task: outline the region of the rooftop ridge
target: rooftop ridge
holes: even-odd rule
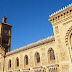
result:
[[[48,16],[51,17],[52,17],[57,14],[71,7],[72,5],[72,3],[62,8],[55,12]]]
[[[55,41],[54,36],[50,36],[52,37],[48,37],[44,39],[38,41],[25,46],[17,49],[9,52],[5,54],[7,55],[6,56],[11,54],[16,53],[23,50],[29,49],[38,45],[41,44],[48,42],[54,41],[54,39]]]

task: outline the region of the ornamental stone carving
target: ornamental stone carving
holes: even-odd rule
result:
[[[69,37],[72,32],[72,25],[67,32],[65,37],[65,41],[66,45],[68,45],[70,41],[69,42]]]

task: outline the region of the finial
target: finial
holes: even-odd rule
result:
[[[7,22],[7,18],[5,17],[2,18],[2,23],[6,23]]]

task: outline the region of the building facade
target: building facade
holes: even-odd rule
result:
[[[6,19],[8,18],[5,17],[4,16],[3,21],[4,22],[0,23],[0,72],[72,72],[72,4],[69,4],[68,6],[50,15],[50,18],[48,19],[51,23],[53,27],[54,34],[55,35],[47,38],[43,38],[43,39],[36,42],[20,48],[13,51],[10,51],[11,39],[11,28],[12,26],[6,23]]]

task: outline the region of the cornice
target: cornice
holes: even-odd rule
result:
[[[13,26],[7,23],[2,23],[3,24],[11,27]]]
[[[24,69],[20,69],[23,70],[30,70],[30,68],[26,68]]]
[[[39,67],[33,67],[33,69],[39,69],[40,67],[40,69],[44,67],[41,66]]]
[[[66,22],[70,22],[67,20],[71,19],[72,17],[72,15],[67,15],[65,18],[65,16],[58,20],[51,23],[54,25],[54,26],[59,24],[63,23],[63,26]],[[72,20],[70,20],[70,21],[71,21]]]
[[[52,37],[48,37],[44,39],[38,41],[34,43],[28,45],[15,50],[10,52],[6,53],[6,56],[19,52],[25,50],[30,49],[39,45],[41,45],[45,43],[49,43],[50,42],[55,41],[55,40],[54,36],[50,36]]]
[[[46,66],[47,68],[52,67],[59,67],[59,64],[53,64],[55,65]]]

